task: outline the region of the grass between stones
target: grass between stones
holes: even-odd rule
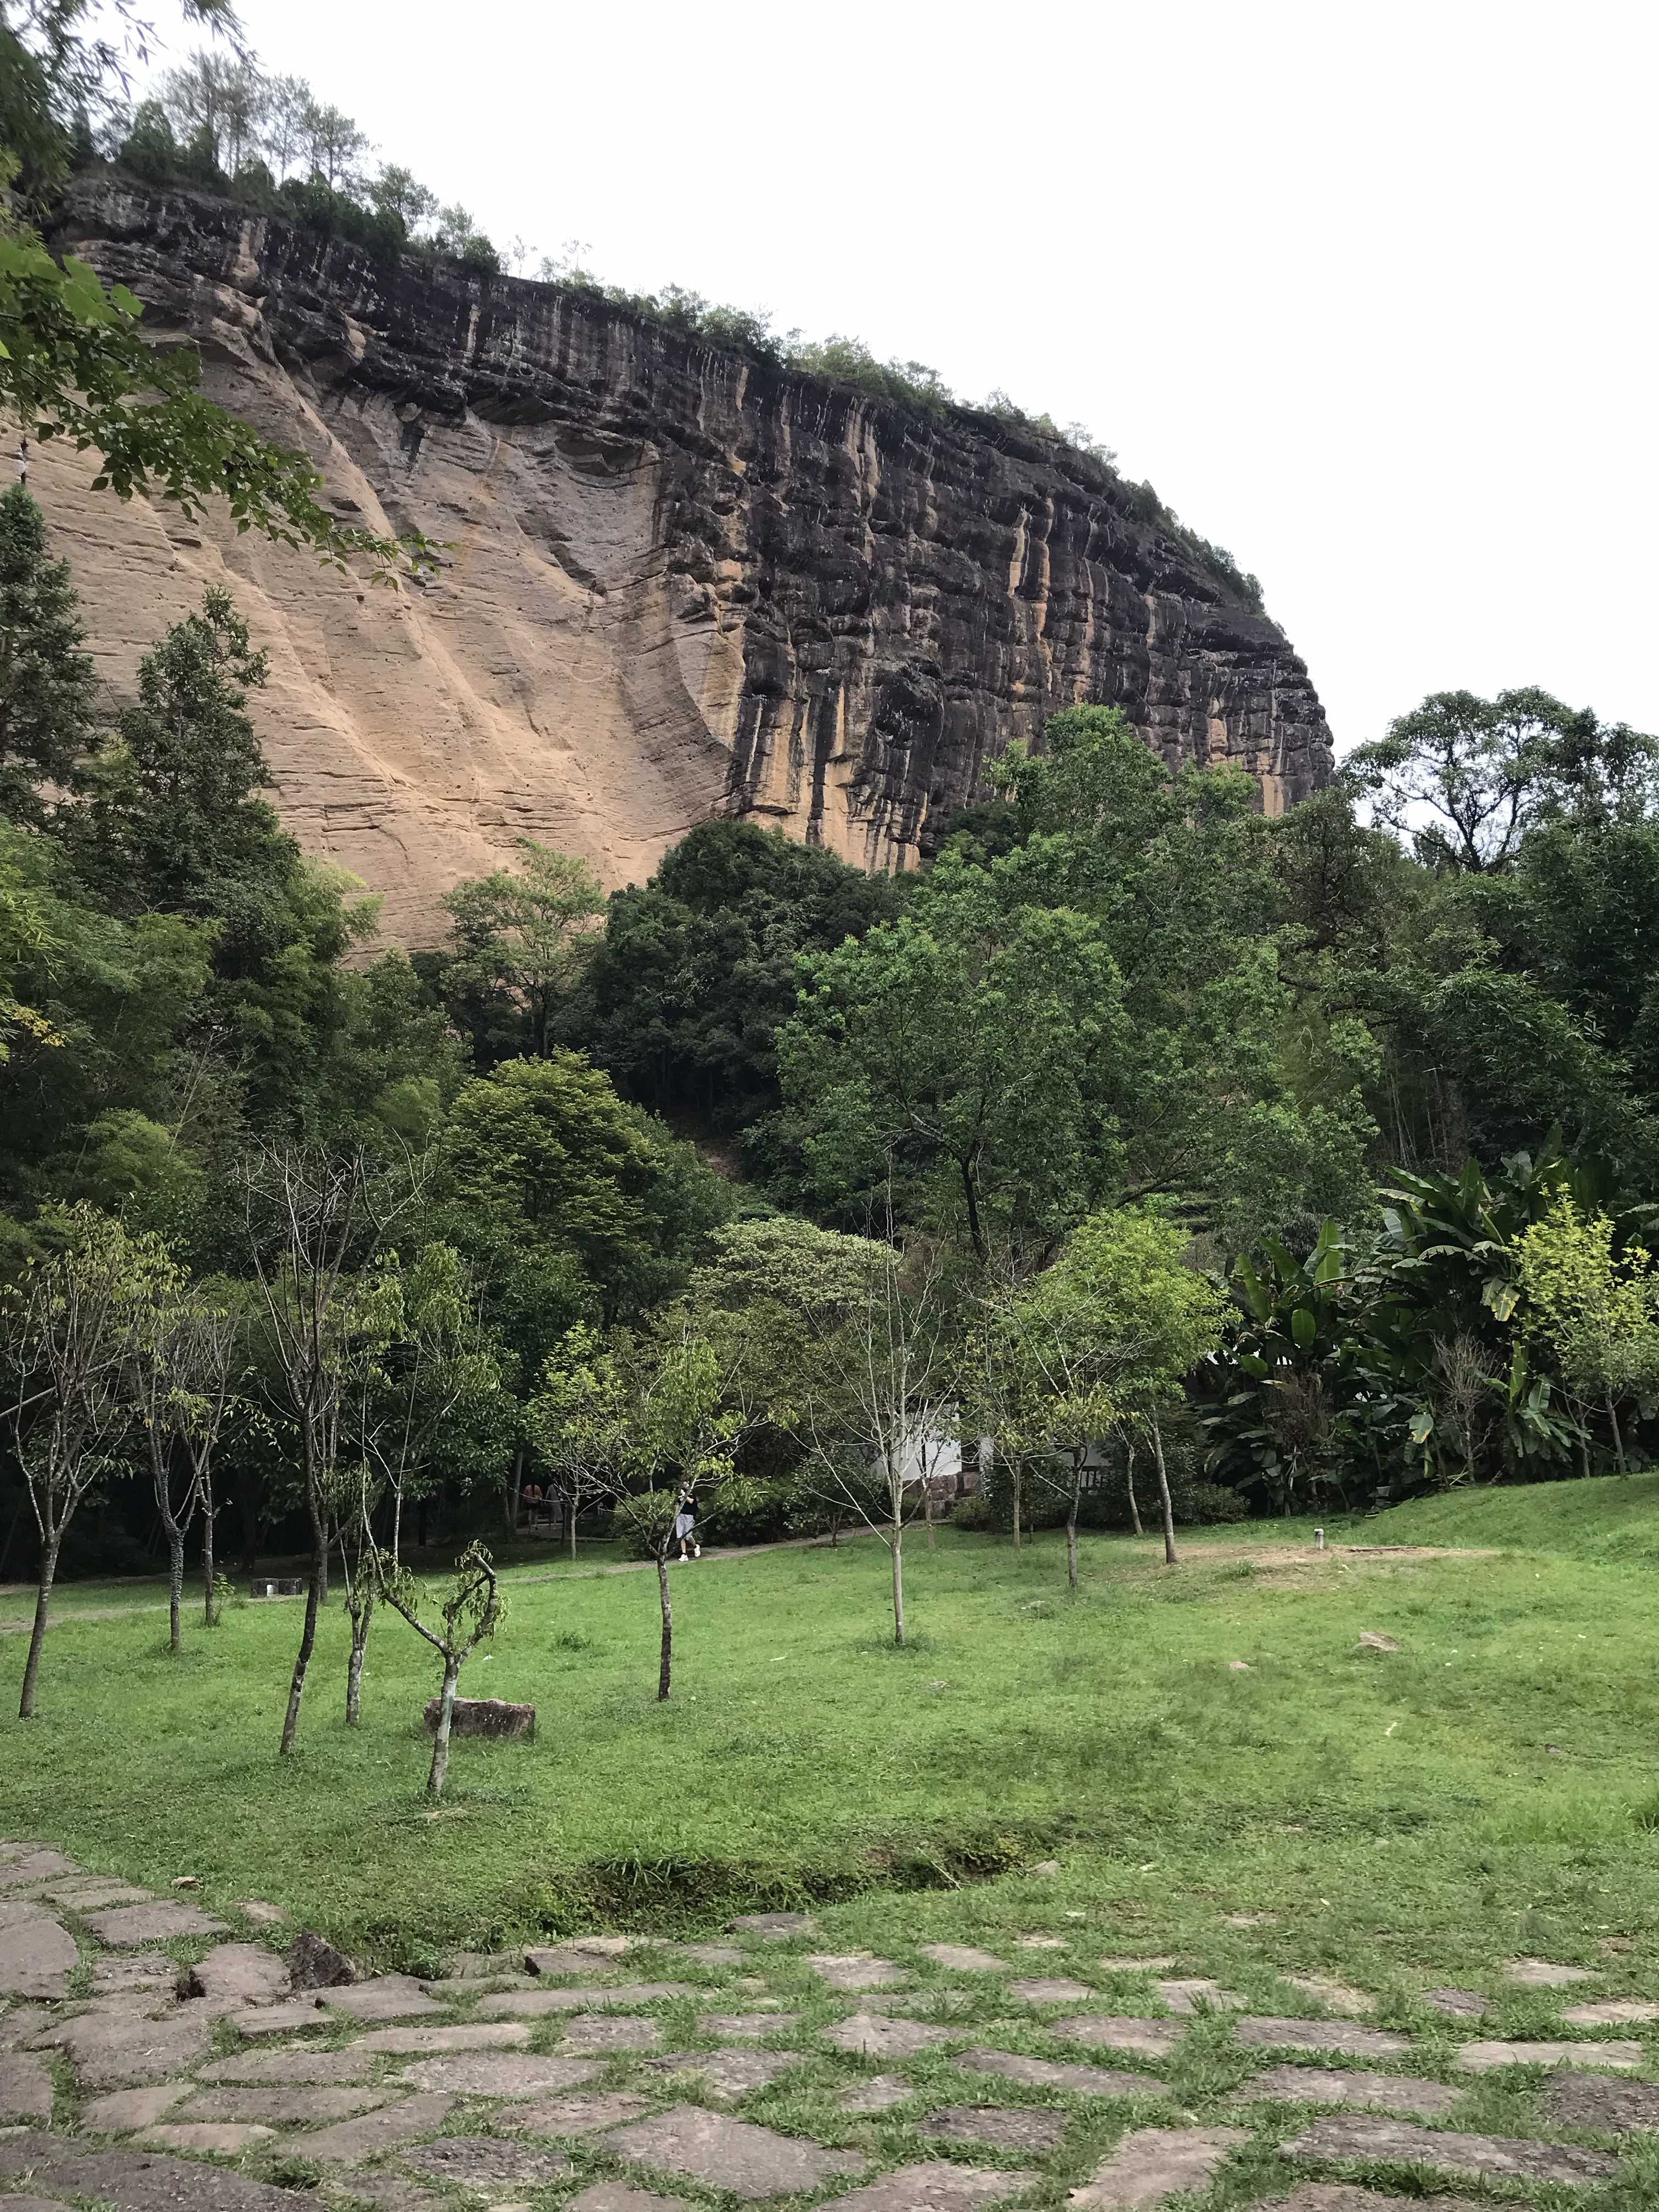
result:
[[[380,1965],[423,1966],[452,1943],[485,1949],[609,1922],[684,1935],[756,1905],[813,1905],[824,1951],[906,1947],[919,1985],[947,1978],[916,1954],[924,1942],[975,1942],[1008,1958],[1012,1972],[1091,1971],[1099,1954],[1171,1954],[1268,2014],[1316,2010],[1273,1972],[1323,1972],[1382,1995],[1377,2019],[1458,2042],[1476,2030],[1420,2014],[1415,1991],[1449,1982],[1491,1992],[1483,2038],[1559,2035],[1560,1993],[1505,1985],[1501,1962],[1522,1952],[1595,1968],[1572,1996],[1659,1996],[1659,1686],[1650,1662],[1659,1478],[1438,1498],[1331,1532],[1333,1543],[1499,1546],[1484,1557],[1310,1551],[1308,1524],[1277,1522],[1195,1534],[1172,1575],[1152,1545],[1086,1536],[1079,1597],[1067,1596],[1061,1544],[951,1534],[909,1551],[910,1649],[887,1643],[885,1554],[868,1541],[676,1570],[676,1696],[656,1705],[653,1578],[511,1579],[512,1615],[495,1651],[469,1668],[465,1691],[537,1703],[533,1744],[458,1744],[448,1800],[426,1806],[421,1707],[435,1686],[421,1645],[386,1617],[370,1645],[362,1728],[343,1723],[346,1624],[337,1601],[324,1618],[295,1761],[274,1754],[300,1615],[296,1606],[241,1604],[170,1659],[161,1617],[142,1612],[64,1621],[48,1643],[39,1721],[0,1723],[8,1830],[41,1832],[98,1869],[155,1888],[191,1873],[206,1910],[260,1896]],[[1097,1973],[1100,2011],[1139,2008],[1135,1983]],[[1034,1928],[1066,1937],[1065,1958],[1006,1948]],[[1395,1653],[1356,1649],[1367,1628],[1395,1639]],[[1053,1879],[1020,1870],[1046,1857],[1061,1863]]]

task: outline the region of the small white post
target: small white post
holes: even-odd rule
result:
[[[1322,1526],[1316,1528],[1316,1549],[1322,1552],[1326,1548],[1325,1537],[1325,1530]]]

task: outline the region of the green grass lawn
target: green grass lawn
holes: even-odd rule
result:
[[[421,1795],[428,1753],[417,1717],[436,1680],[428,1651],[391,1615],[376,1624],[360,1731],[343,1723],[346,1624],[337,1603],[325,1617],[294,1762],[275,1753],[301,1613],[294,1603],[234,1605],[216,1633],[192,1624],[176,1661],[154,1613],[65,1620],[48,1641],[37,1721],[9,1718],[24,1639],[0,1638],[8,1715],[0,1723],[0,1832],[49,1837],[96,1866],[153,1886],[194,1873],[209,1903],[261,1896],[382,1963],[418,1964],[444,1948],[611,1923],[683,1933],[753,1905],[816,1901],[836,1944],[998,1936],[1084,1918],[1105,1948],[1178,1950],[1245,1991],[1273,1966],[1335,1968],[1377,1990],[1422,1971],[1452,1982],[1522,1950],[1602,1964],[1601,1941],[1630,1939],[1620,1993],[1659,1996],[1659,1705],[1650,1553],[1659,1539],[1659,1478],[1432,1500],[1332,1534],[1334,1542],[1514,1545],[1483,1556],[1285,1558],[1310,1525],[1279,1522],[1200,1532],[1171,1574],[1155,1544],[1086,1536],[1079,1596],[1067,1596],[1061,1540],[1046,1534],[1017,1556],[1005,1539],[949,1532],[909,1550],[910,1649],[890,1646],[885,1553],[872,1541],[675,1569],[678,1664],[673,1702],[655,1703],[656,1592],[651,1574],[514,1582],[511,1616],[495,1650],[469,1668],[463,1691],[537,1703],[533,1746],[457,1744],[450,1796],[435,1814]],[[1395,1638],[1395,1654],[1356,1649],[1365,1629]],[[1265,1927],[1233,1929],[1229,1913],[1275,1916]]]

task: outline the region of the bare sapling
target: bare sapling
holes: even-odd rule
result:
[[[418,1175],[390,1177],[358,1153],[341,1155],[297,1145],[270,1144],[255,1152],[242,1170],[245,1220],[250,1257],[260,1302],[264,1374],[272,1403],[298,1434],[311,1553],[301,1639],[292,1674],[279,1747],[281,1755],[292,1755],[320,1607],[326,1601],[331,1511],[355,1346],[362,1340],[365,1299],[356,1275],[386,1237],[393,1220],[416,1194]]]
[[[135,1311],[130,1370],[135,1413],[143,1433],[157,1514],[169,1551],[169,1647],[176,1654],[181,1648],[185,1545],[190,1528],[199,1515],[202,1523],[205,1620],[214,1626],[213,1459],[228,1408],[237,1331],[233,1314],[198,1293],[171,1263],[150,1271],[146,1295]]]
[[[1158,1486],[1166,1565],[1173,1567],[1179,1564],[1176,1545],[1172,1501],[1157,1407],[1155,1402],[1151,1408],[1150,1422]]]
[[[429,1625],[422,1617],[422,1592],[413,1576],[384,1553],[370,1553],[370,1570],[380,1596],[441,1656],[443,1669],[433,1752],[425,1794],[434,1801],[441,1796],[447,1776],[454,1705],[462,1669],[479,1644],[492,1638],[506,1620],[507,1607],[489,1553],[476,1540],[460,1556],[449,1592],[440,1609],[439,1625]]]
[[[1133,1533],[1137,1538],[1144,1535],[1134,1486],[1134,1472],[1136,1445],[1133,1436],[1125,1438],[1127,1494]]]
[[[907,1643],[903,1541],[908,1523],[919,1512],[931,1513],[931,1486],[957,1437],[958,1383],[941,1261],[936,1251],[918,1246],[905,1253],[866,1239],[866,1287],[859,1305],[818,1343],[795,1415],[808,1453],[803,1480],[835,1510],[859,1519],[880,1539],[889,1553],[893,1643],[902,1650]]]
[[[82,1202],[58,1212],[51,1224],[62,1240],[46,1259],[32,1263],[7,1303],[4,1322],[8,1389],[6,1416],[35,1522],[40,1547],[36,1601],[20,1698],[19,1718],[32,1718],[52,1594],[65,1531],[84,1499],[119,1468],[134,1419],[131,1373],[135,1317],[146,1302],[150,1278],[172,1267],[165,1247],[153,1236],[130,1237],[118,1222]]]

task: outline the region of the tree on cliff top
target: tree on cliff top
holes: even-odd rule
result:
[[[337,566],[360,556],[379,574],[426,552],[423,539],[399,543],[342,524],[319,500],[323,480],[305,454],[276,447],[200,394],[201,362],[193,348],[152,348],[140,331],[141,304],[124,285],[105,286],[89,264],[69,255],[59,264],[33,227],[14,215],[0,217],[0,410],[18,422],[25,441],[61,439],[101,457],[94,489],[161,497],[198,516],[210,497],[223,496],[237,525],[294,545],[308,545]],[[92,107],[107,107],[131,60],[147,56],[148,28],[123,9],[129,40],[124,49],[90,32],[94,0],[0,0],[0,183],[17,183],[28,205],[48,198],[67,170],[76,122]],[[232,27],[235,18],[222,0],[185,0],[186,15]]]

